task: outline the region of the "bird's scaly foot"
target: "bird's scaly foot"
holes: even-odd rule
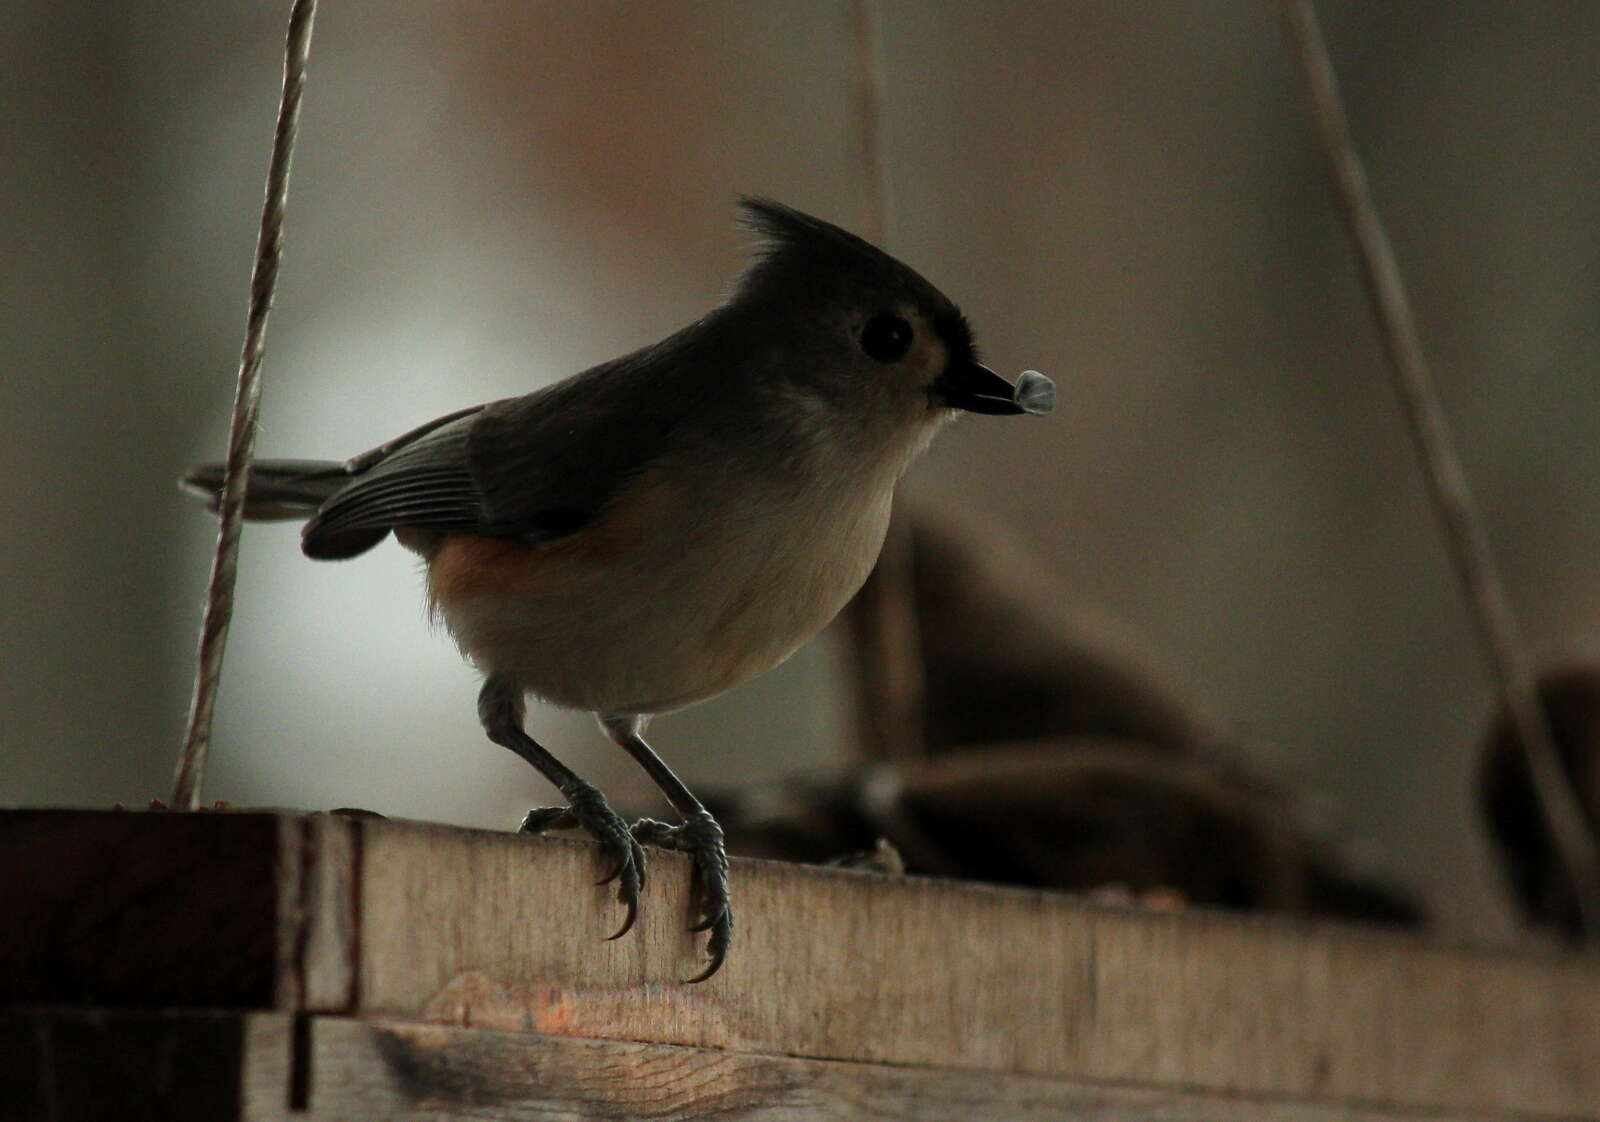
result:
[[[634,924],[647,866],[645,854],[624,820],[611,809],[601,793],[593,786],[581,780],[562,789],[569,801],[569,806],[538,808],[529,811],[518,832],[525,834],[539,834],[554,829],[583,829],[599,842],[615,868],[597,884],[618,880],[618,898],[626,906],[626,917],[620,928],[608,938],[616,939],[627,933]]]
[[[641,819],[632,826],[632,836],[635,840],[688,853],[693,859],[692,890],[700,918],[689,930],[709,932],[707,950],[711,961],[705,970],[687,982],[696,983],[708,979],[722,967],[732,940],[733,924],[728,878],[728,862],[722,829],[710,813],[701,809],[676,826],[653,819]]]

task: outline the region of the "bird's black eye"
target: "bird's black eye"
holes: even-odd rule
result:
[[[898,316],[886,313],[873,316],[863,328],[860,339],[862,351],[876,361],[883,363],[895,362],[904,356],[912,340],[912,328],[906,320]]]

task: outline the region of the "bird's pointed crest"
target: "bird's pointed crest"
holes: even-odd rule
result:
[[[899,264],[894,259],[867,241],[837,226],[769,198],[745,196],[740,198],[741,223],[764,240],[760,250],[765,257],[792,251],[811,255],[856,256]]]
[[[797,274],[805,279],[808,288],[828,287],[839,278],[848,278],[855,286],[868,285],[888,296],[898,293],[945,307],[950,302],[912,268],[865,240],[840,227],[769,198],[745,196],[739,200],[741,225],[760,236],[757,261],[744,277],[744,287],[758,286],[763,282],[792,283]]]

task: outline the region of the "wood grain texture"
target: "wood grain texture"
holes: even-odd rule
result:
[[[636,932],[613,943],[601,941],[617,918],[609,890],[594,887],[601,861],[592,846],[391,822],[370,822],[363,829],[361,1009],[366,1013],[503,1029],[814,1057],[1201,1088],[1217,1092],[1427,1109],[1600,1114],[1600,961],[1435,946],[1415,938],[1196,911],[1173,914],[1091,907],[1061,895],[754,862],[735,862],[732,881],[740,918],[737,944],[722,974],[699,986],[679,984],[698,966],[698,941],[686,933],[687,866],[674,854],[652,854],[651,876]]]
[[[1066,1119],[1105,1122],[1442,1122],[1471,1115],[1407,1112],[1403,1115],[1359,1108],[1051,1081],[1034,1077],[829,1061],[393,1022],[370,1022],[318,1017],[313,1023],[311,1118],[496,1122],[662,1122],[714,1118],[722,1122],[1038,1122]],[[251,1119],[277,1116],[250,1110]]]
[[[305,1049],[296,1052],[293,1014],[51,1008],[0,1011],[0,1122],[556,1122],[672,1121],[715,1118],[722,1122],[1039,1122],[1062,1119],[1108,1122],[1467,1122],[1484,1117],[1460,1113],[1408,1112],[1050,1080],[1034,1077],[828,1061],[419,1024],[311,1015]],[[306,1098],[295,1102],[296,1066],[303,1064]]]

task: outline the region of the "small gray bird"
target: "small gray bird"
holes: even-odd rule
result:
[[[881,550],[896,480],[953,411],[1041,415],[1053,408],[1054,384],[1030,370],[1014,386],[979,362],[968,325],[953,303],[910,268],[844,230],[767,199],[744,199],[743,220],[765,243],[728,302],[664,340],[525,396],[475,406],[441,417],[346,462],[261,460],[252,466],[244,515],[251,519],[305,518],[302,552],[321,561],[365,553],[390,533],[425,559],[431,607],[485,678],[477,708],[488,738],[525,758],[559,789],[568,805],[531,810],[520,829],[582,828],[601,842],[627,914],[616,939],[632,926],[646,866],[641,841],[686,851],[694,860],[696,900],[711,962],[693,981],[711,977],[725,960],[733,930],[722,829],[641,736],[650,717],[712,697],[778,664],[827,623],[862,585]],[[678,826],[647,819],[628,827],[598,792],[524,732],[526,694],[595,713],[607,735],[642,765],[682,819]],[[217,504],[223,465],[204,464],[186,473],[184,487]]]

